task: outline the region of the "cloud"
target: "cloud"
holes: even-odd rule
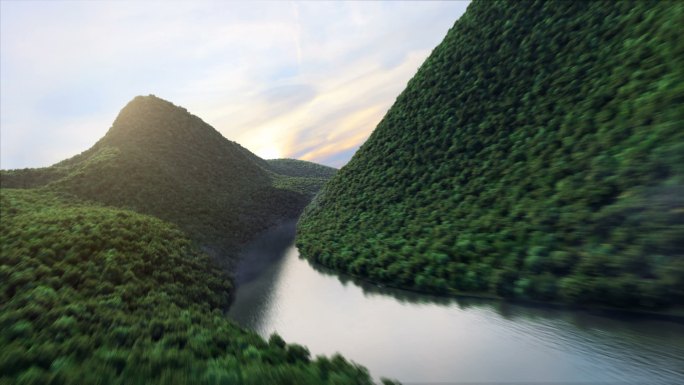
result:
[[[119,110],[136,95],[153,93],[189,109],[230,138],[261,155],[298,157],[339,166],[348,160],[353,150],[365,140],[418,67],[468,5],[463,2],[341,2],[337,3],[293,2],[242,3],[238,2],[131,2],[4,2],[0,2],[0,165],[4,168],[45,166],[85,150],[106,132]]]

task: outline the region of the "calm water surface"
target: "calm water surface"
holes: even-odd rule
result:
[[[247,249],[237,277],[240,288],[228,316],[265,337],[276,331],[287,341],[306,345],[313,355],[339,352],[347,358],[366,366],[375,378],[384,377],[395,378],[405,383],[522,382],[669,384],[684,383],[684,324],[633,316],[629,317],[508,304],[498,301],[467,299],[445,299],[380,288],[334,275],[301,259],[293,244],[294,223],[289,223],[264,234]]]

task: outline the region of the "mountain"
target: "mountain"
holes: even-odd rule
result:
[[[297,244],[304,257],[337,270],[394,286],[443,294],[467,292],[512,298],[625,307],[660,308],[684,302],[684,40],[680,39],[684,3],[664,1],[576,2],[548,1],[475,1],[426,60],[365,143],[345,166],[327,183],[299,220]]]
[[[324,182],[324,167],[301,161],[295,161],[300,172],[293,176],[283,175],[270,163],[258,157],[236,143],[226,139],[212,127],[183,108],[151,95],[136,97],[124,107],[105,136],[85,152],[47,168],[3,171],[0,180],[3,187],[25,188],[42,187],[55,192],[66,192],[83,199],[152,215],[176,224],[214,254],[223,256],[223,262],[229,262],[243,244],[257,233],[283,219],[296,217]]]
[[[270,169],[279,174],[294,177],[305,177],[322,178],[327,179],[335,175],[337,170],[331,167],[305,161],[294,159],[274,159],[272,160],[267,160]]]
[[[334,168],[310,162],[293,159],[274,159],[272,160],[267,160],[267,167],[272,173],[274,186],[301,193],[312,199],[324,184],[329,179],[338,171]]]
[[[232,286],[224,272],[177,227],[155,218],[130,211],[81,202],[44,190],[1,190],[0,195],[0,367],[0,384],[348,384],[372,384],[366,370],[348,362],[340,356],[311,358],[306,347],[286,343],[275,333],[266,341],[254,333],[240,328],[223,315]]]

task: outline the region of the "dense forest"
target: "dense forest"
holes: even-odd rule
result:
[[[341,356],[311,358],[306,347],[285,343],[276,333],[266,342],[256,334],[241,329],[223,315],[232,287],[225,274],[176,227],[161,220],[129,211],[76,202],[66,196],[43,191],[4,189],[0,191],[0,240],[2,260],[0,273],[0,384],[287,384],[372,384],[365,369],[349,363]]]
[[[338,171],[334,168],[310,162],[294,159],[275,159],[271,160],[267,160],[267,169],[271,171],[274,186],[284,189],[298,192],[307,196],[311,199],[316,195],[325,182]]]
[[[277,334],[266,340],[233,324],[224,314],[234,289],[228,275],[216,262],[231,264],[243,244],[260,231],[279,221],[295,217],[335,170],[307,162],[288,160],[264,161],[181,108],[153,96],[136,97],[122,110],[106,136],[80,155],[42,169],[3,170],[0,176],[0,256],[0,383],[32,384],[159,384],[182,383],[213,384],[265,384],[372,383],[366,370],[338,356],[312,358],[304,346],[285,343]]]
[[[326,166],[310,162],[294,159],[275,159],[267,161],[271,170],[272,170],[276,173],[286,176],[295,177],[304,177],[323,178],[328,179],[334,175],[337,170],[331,167]]]
[[[445,294],[467,292],[519,299],[657,309],[684,302],[684,41],[681,37],[684,14],[684,3],[676,1],[540,1],[474,1],[430,55],[363,146],[325,186],[300,219],[297,244],[303,256],[340,271],[398,287]]]
[[[41,187],[51,191],[71,193],[79,198],[152,215],[176,224],[224,263],[230,264],[238,252],[239,247],[259,232],[283,219],[296,217],[326,180],[336,170],[308,162],[283,160],[265,161],[234,142],[225,139],[218,131],[184,109],[154,96],[137,96],[124,107],[105,136],[85,152],[47,168],[1,171],[0,182],[3,188],[32,188]]]
[[[367,141],[342,170],[291,159],[263,160],[184,109],[151,95],[136,97],[122,110],[105,136],[85,152],[47,168],[0,171],[0,384],[372,384],[368,371],[338,355],[312,357],[305,346],[287,343],[275,333],[267,340],[236,325],[224,315],[234,289],[225,267],[230,268],[243,245],[262,230],[304,212],[298,224],[297,247],[308,260],[378,283],[436,294],[470,293],[516,299],[660,310],[684,303],[684,41],[681,37],[684,3],[664,1],[480,1],[475,1],[426,60]]]

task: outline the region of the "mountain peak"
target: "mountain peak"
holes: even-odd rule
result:
[[[326,178],[333,174],[328,168],[302,161],[285,161],[267,162],[236,143],[225,138],[215,129],[183,108],[153,95],[135,97],[122,109],[106,135],[92,147],[82,153],[48,168],[1,172],[2,186],[18,188],[48,186],[55,191],[66,192],[85,200],[99,202],[106,205],[130,208],[177,224],[200,243],[230,259],[235,256],[237,247],[259,232],[283,219],[296,217]]]
[[[130,101],[127,104],[122,110],[121,112],[136,111],[143,110],[166,109],[176,109],[187,113],[187,111],[184,107],[177,106],[171,102],[164,99],[160,98],[153,94],[145,95],[140,95],[136,96]]]
[[[198,117],[190,113],[184,108],[153,95],[136,96],[121,110],[104,139],[106,144],[118,146],[125,144],[149,145],[170,140],[177,143],[181,141],[191,141],[198,136],[208,136],[215,140],[222,139],[221,134]]]

